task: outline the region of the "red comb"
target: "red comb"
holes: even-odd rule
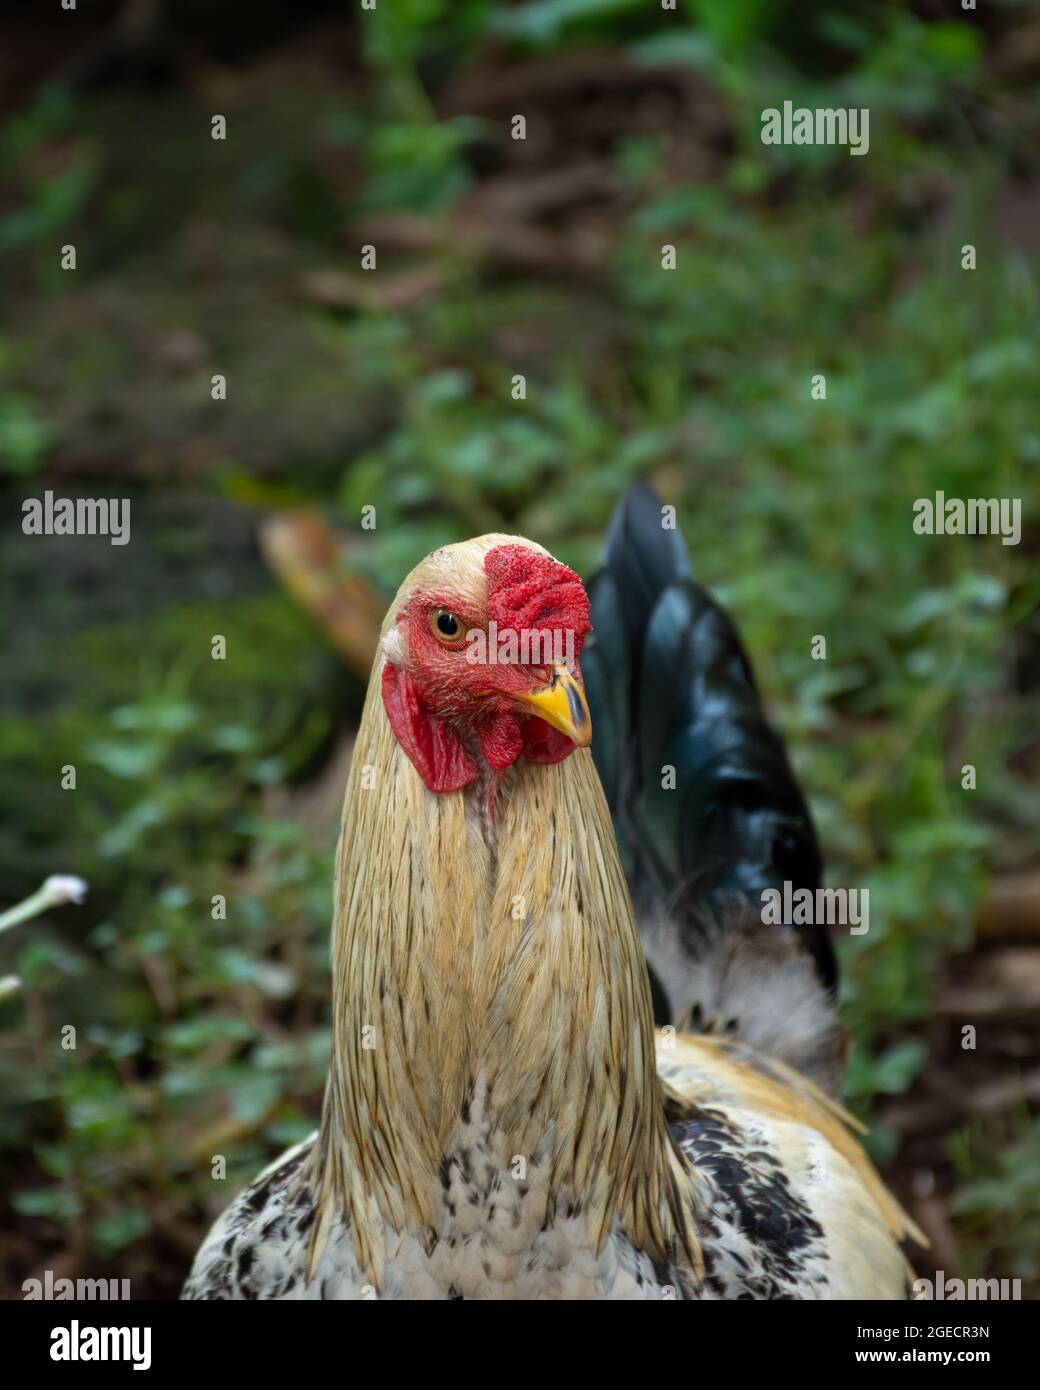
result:
[[[575,654],[579,653],[584,638],[590,627],[589,602],[580,578],[569,568],[548,556],[522,546],[504,545],[489,551],[485,559],[484,567],[488,582],[488,617],[494,620],[499,630],[512,629],[519,631],[560,630],[573,632]]]

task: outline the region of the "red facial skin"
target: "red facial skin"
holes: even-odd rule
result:
[[[455,614],[465,632],[496,622],[498,631],[572,631],[576,659],[590,624],[588,602],[578,576],[559,563],[520,546],[501,546],[489,552],[484,563],[489,585],[486,611],[479,612],[450,594],[417,594],[412,597],[398,618],[407,646],[410,670],[387,663],[382,676],[382,698],[394,734],[431,792],[458,791],[480,774],[472,751],[478,747],[493,775],[488,801],[490,808],[500,775],[522,755],[532,762],[557,763],[574,751],[574,744],[562,733],[518,708],[515,697],[551,683],[551,667],[476,663],[467,659],[468,644],[448,645],[435,634],[430,618],[439,608]]]

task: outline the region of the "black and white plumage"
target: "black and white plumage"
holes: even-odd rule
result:
[[[336,1222],[313,1278],[307,1278],[307,1257],[316,1214],[315,1190],[306,1174],[316,1135],[275,1161],[222,1215],[200,1252],[183,1296],[194,1299],[507,1298],[885,1299],[909,1297],[909,1270],[892,1235],[899,1211],[880,1189],[865,1185],[862,1163],[849,1142],[832,1143],[839,1123],[820,1105],[813,1128],[813,1106],[804,1106],[795,1119],[760,1109],[757,1096],[720,1059],[679,1041],[658,1045],[659,1073],[670,1086],[698,1095],[696,1106],[676,1107],[671,1129],[676,1142],[699,1176],[703,1208],[697,1225],[705,1273],[694,1290],[680,1271],[639,1254],[618,1230],[598,1254],[590,1249],[582,1216],[561,1211],[548,1230],[524,1228],[525,1192],[511,1199],[473,1124],[445,1165],[441,1230],[424,1241],[403,1236],[388,1261],[388,1277],[377,1287],[359,1266],[346,1225]]]
[[[585,749],[551,767],[518,761],[503,774],[484,766],[471,786],[445,794],[428,792],[387,728],[377,689],[383,663],[411,661],[399,614],[452,578],[461,611],[483,595],[480,559],[500,536],[437,552],[404,584],[385,627],[355,756],[377,770],[377,796],[361,801],[352,774],[337,865],[333,1066],[321,1132],[275,1162],[219,1219],[198,1254],[183,1296],[202,1299],[493,1298],[906,1298],[909,1278],[899,1240],[916,1233],[881,1183],[832,1098],[840,1051],[831,995],[834,957],[819,934],[764,928],[751,909],[756,893],[785,874],[813,887],[820,873],[814,832],[779,741],[765,723],[745,656],[729,620],[692,581],[680,540],[661,530],[657,499],[640,488],[623,501],[608,540],[606,570],[591,586],[597,638],[582,655],[610,812]],[[612,811],[643,933],[659,971],[658,1020],[678,1015],[699,1037],[666,1026],[653,1041],[649,989],[610,822]],[[675,765],[678,785],[666,801],[653,788],[653,768]],[[354,1026],[375,1019],[376,1051],[355,1047]]]
[[[639,482],[630,488],[617,508],[606,538],[603,567],[589,583],[594,628],[582,660],[597,735],[593,752],[612,813],[623,862],[644,936],[655,922],[667,924],[658,945],[663,956],[660,971],[676,994],[662,1023],[691,999],[681,979],[684,968],[701,961],[718,912],[745,903],[757,918],[763,889],[818,889],[821,881],[821,857],[809,810],[791,770],[784,746],[765,717],[749,660],[731,618],[696,579],[679,530],[662,528],[663,508],[653,489]],[[833,947],[823,925],[793,927],[812,959],[822,985],[832,994],[838,979]],[[674,786],[663,773],[674,768]]]

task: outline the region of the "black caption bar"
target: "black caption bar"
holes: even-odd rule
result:
[[[327,1356],[338,1356],[344,1375],[379,1352],[398,1376],[414,1355],[419,1366],[457,1353],[461,1318],[467,1339],[487,1331],[490,1351],[505,1355],[503,1336],[523,1336],[528,1357],[541,1345],[529,1338],[541,1328],[573,1332],[574,1373],[587,1377],[589,1365],[616,1343],[617,1309],[605,1325],[596,1305],[486,1305],[468,1310],[376,1299],[334,1309],[293,1303],[280,1306],[125,1302],[0,1302],[0,1333],[6,1356],[29,1370],[47,1367],[52,1376],[73,1378],[96,1371],[142,1378],[151,1375],[214,1373],[290,1377],[294,1387]],[[712,1303],[685,1312],[675,1306],[635,1313],[632,1329],[649,1337],[643,1347],[648,1375],[666,1357],[681,1364],[686,1355],[729,1358],[734,1368],[770,1370],[804,1356],[825,1367],[883,1372],[895,1365],[1010,1369],[1028,1352],[1035,1326],[1029,1305],[1018,1302],[917,1302],[909,1303]],[[395,1336],[395,1328],[421,1330],[421,1340]],[[554,1336],[554,1379],[559,1379],[558,1342]]]

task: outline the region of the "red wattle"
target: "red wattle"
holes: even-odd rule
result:
[[[478,769],[456,734],[425,708],[420,687],[412,674],[387,663],[382,672],[381,689],[384,706],[393,732],[404,751],[418,771],[428,789],[434,792],[458,791],[478,776]]]
[[[529,717],[525,722],[523,730],[523,752],[528,761],[539,764],[553,764],[563,761],[575,748],[574,743],[563,733],[536,717]]]
[[[500,772],[512,765],[524,750],[524,740],[516,717],[508,711],[499,714],[483,728],[480,735],[481,749],[489,767],[495,772]]]

